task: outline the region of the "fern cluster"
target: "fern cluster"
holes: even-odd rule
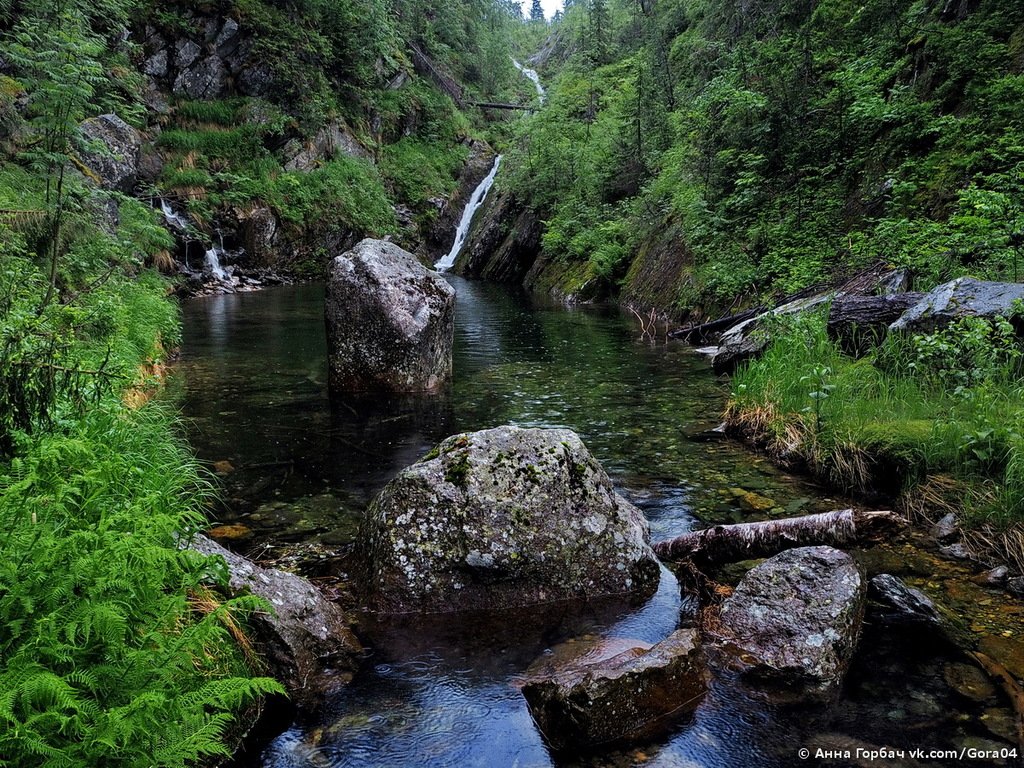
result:
[[[196,525],[208,488],[185,449],[173,438],[168,414],[151,406],[139,411],[93,409],[70,429],[40,437],[0,471],[0,728],[0,766],[181,766],[226,750],[222,738],[233,714],[252,698],[281,688],[266,678],[251,678],[229,633],[231,614],[260,608],[255,599],[236,599],[211,609],[204,585],[224,574],[218,563],[178,546],[179,536]]]

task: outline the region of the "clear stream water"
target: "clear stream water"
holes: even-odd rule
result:
[[[194,447],[224,478],[223,500],[216,512],[220,538],[241,551],[274,557],[290,552],[345,552],[368,500],[396,473],[450,434],[505,424],[570,427],[579,433],[625,495],[646,512],[655,541],[686,531],[698,520],[724,522],[825,510],[839,504],[730,441],[705,441],[701,433],[714,426],[728,392],[703,359],[681,344],[640,342],[634,323],[613,311],[545,306],[495,286],[449,278],[458,291],[453,385],[441,395],[387,400],[328,400],[322,286],[302,285],[191,300],[184,305],[185,339],[177,384]],[[600,642],[659,641],[694,609],[665,570],[660,591],[645,605],[560,606],[485,619],[478,617],[362,622],[360,632],[371,652],[353,681],[315,716],[304,713],[250,765],[274,768],[345,766],[699,766],[736,768],[796,765],[800,746],[852,749],[868,744],[934,749],[976,744],[1007,748],[1009,711],[991,684],[972,700],[956,676],[958,660],[947,656],[928,639],[868,626],[841,700],[831,709],[788,711],[733,683],[716,683],[696,713],[659,742],[602,754],[552,757],[535,729],[517,686],[527,671]],[[933,568],[913,550],[865,555],[866,568],[922,576]]]

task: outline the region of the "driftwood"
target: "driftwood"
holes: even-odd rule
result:
[[[484,109],[516,110],[521,111],[536,111],[536,108],[531,106],[496,102],[480,102],[474,101],[467,104]]]
[[[654,545],[654,551],[659,557],[669,560],[688,560],[700,567],[770,556],[790,548],[822,545],[846,547],[869,540],[903,525],[902,518],[889,511],[859,511],[844,509],[825,513],[785,519],[717,526],[683,535]]]

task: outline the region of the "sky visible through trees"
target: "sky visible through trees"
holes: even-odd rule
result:
[[[540,0],[546,19],[550,20],[556,11],[562,10],[563,4],[562,0]],[[529,18],[530,11],[532,4],[532,0],[524,0],[521,4],[523,7],[524,17]]]

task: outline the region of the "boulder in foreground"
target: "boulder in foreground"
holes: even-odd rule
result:
[[[570,664],[547,678],[528,682],[522,690],[537,726],[551,747],[556,751],[587,749],[610,744],[652,739],[681,716],[693,711],[703,698],[707,687],[705,671],[699,652],[699,642],[696,629],[681,629],[650,649],[633,648],[605,660],[589,664]]]
[[[455,291],[441,275],[424,267],[409,253],[389,242],[365,239],[349,251],[335,258],[329,267],[325,310],[328,342],[329,382],[332,392],[385,392],[402,393],[434,391],[451,376]]]
[[[260,641],[259,649],[271,667],[271,674],[285,685],[294,702],[311,707],[322,705],[324,695],[344,685],[356,667],[356,657],[364,650],[350,628],[343,611],[328,599],[305,578],[276,569],[263,567],[222,547],[205,536],[197,535],[190,542],[190,547],[204,555],[224,557],[230,573],[229,587],[234,594],[251,594],[264,598],[274,607],[274,614],[256,614],[251,621]]]
[[[751,680],[796,693],[801,697],[830,696],[842,681],[857,645],[866,598],[866,584],[857,565],[850,555],[830,547],[818,546],[789,550],[764,561],[746,574],[730,597],[723,603],[717,622],[708,628],[709,657],[715,666],[739,672]]]
[[[518,607],[561,600],[627,594],[649,597],[656,590],[660,576],[659,565],[648,543],[648,528],[641,512],[616,493],[606,473],[575,433],[564,429],[526,429],[507,426],[449,437],[417,463],[401,471],[372,502],[359,535],[371,601],[379,609],[392,612],[435,612]]]

